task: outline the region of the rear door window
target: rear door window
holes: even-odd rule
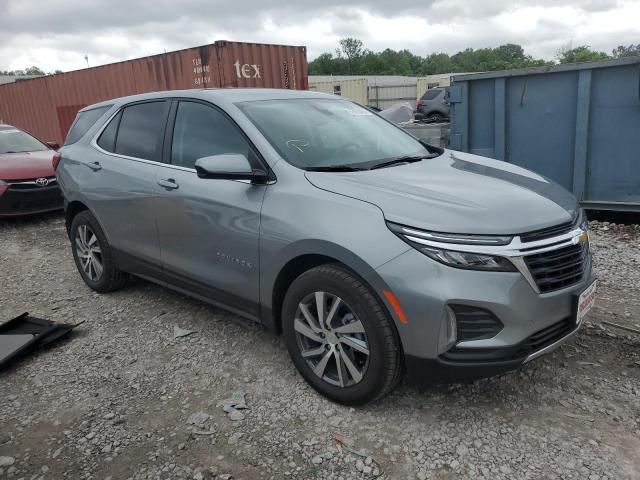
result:
[[[79,112],[66,137],[64,145],[69,145],[75,143],[81,139],[85,134],[106,111],[111,108],[111,105],[107,105],[84,111]]]
[[[163,100],[130,105],[123,109],[115,141],[115,153],[136,158],[159,161],[168,108],[168,102]]]

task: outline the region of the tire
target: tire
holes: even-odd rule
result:
[[[309,270],[298,277],[291,285],[284,299],[282,315],[284,339],[291,358],[298,371],[315,390],[335,402],[347,405],[362,405],[380,398],[392,390],[401,378],[402,354],[397,333],[391,319],[383,306],[367,285],[347,269],[337,264],[327,264]],[[318,305],[322,305],[322,317],[330,320],[330,325],[321,326],[318,320]],[[337,298],[336,310],[331,314]]]
[[[428,115],[427,114],[426,120],[427,122],[432,123],[439,123],[444,121],[445,120],[445,116],[439,113],[432,113]]]
[[[92,289],[101,293],[111,292],[123,288],[128,278],[126,274],[115,267],[111,248],[102,229],[95,218],[89,211],[85,210],[77,214],[73,219],[70,231],[71,247],[76,266],[84,282]]]

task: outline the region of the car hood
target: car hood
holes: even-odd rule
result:
[[[448,233],[491,234],[518,234],[570,221],[577,213],[579,206],[574,196],[565,189],[549,179],[527,170],[505,162],[464,153],[446,150],[441,156],[414,163],[367,171],[339,173],[335,172],[305,172],[306,178],[318,188],[371,203],[379,206],[387,220],[418,228]]]
[[[55,175],[52,163],[53,156],[55,152],[51,150],[27,152],[22,153],[0,154],[0,180],[23,180],[44,177],[51,177]]]

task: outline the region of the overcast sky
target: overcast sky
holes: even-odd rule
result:
[[[419,55],[440,51],[454,53],[466,47],[491,47],[506,43],[519,43],[533,56],[552,59],[559,48],[572,42],[574,46],[586,44],[609,53],[618,44],[640,43],[640,0],[379,0],[342,2],[335,0],[142,0],[0,0],[0,69],[20,69],[36,64],[46,71],[79,69],[86,66],[84,55],[88,55],[91,66],[210,43],[221,40],[307,45],[309,61],[325,51],[334,51],[339,39],[348,36],[360,38],[367,48],[376,51],[389,47],[395,49],[406,48]]]

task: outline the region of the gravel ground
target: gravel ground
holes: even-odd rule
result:
[[[294,370],[281,339],[233,315],[137,279],[124,290],[110,295],[96,295],[83,284],[73,264],[61,214],[0,223],[0,314],[5,320],[24,311],[59,322],[84,322],[70,338],[31,355],[0,374],[0,478],[21,479],[58,478],[125,479],[187,478],[204,479],[320,478],[455,479],[640,479],[640,336],[601,324],[605,320],[640,329],[640,226],[592,223],[592,241],[600,284],[598,303],[581,333],[564,347],[516,372],[469,384],[423,388],[403,384],[387,398],[365,408],[353,409],[335,405],[316,394]],[[174,326],[195,332],[174,339]]]

